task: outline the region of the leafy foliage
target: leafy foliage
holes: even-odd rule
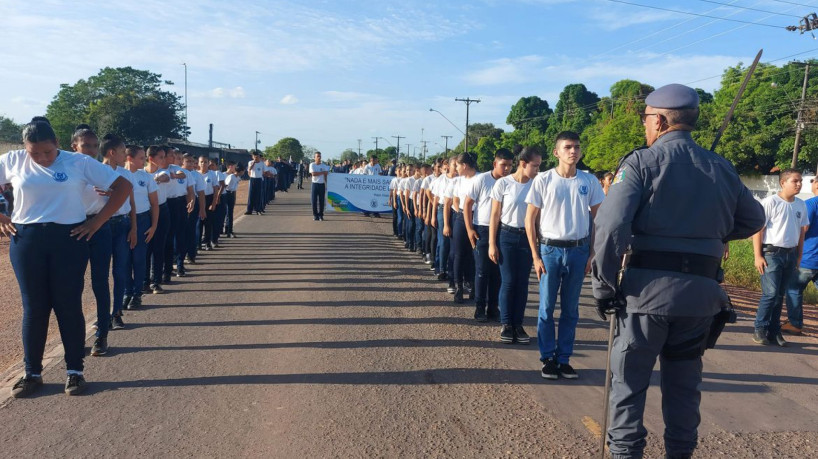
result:
[[[22,132],[23,126],[15,123],[12,119],[0,116],[0,142],[14,144],[22,144]]]
[[[291,137],[281,138],[274,146],[265,148],[265,157],[275,160],[280,157],[286,161],[291,161],[299,162],[305,157],[303,148],[299,140]]]

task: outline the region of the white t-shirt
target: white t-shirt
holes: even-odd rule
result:
[[[60,224],[74,224],[82,222],[86,219],[86,213],[80,196],[88,185],[96,186],[102,189],[108,189],[119,176],[113,169],[83,154],[60,150],[57,157],[50,167],[44,167],[36,164],[24,150],[14,150],[0,157],[0,184],[11,183],[13,187],[14,207],[11,219],[14,224],[44,223],[49,222]]]
[[[432,182],[436,177],[433,175],[429,175],[425,177],[421,183],[421,190],[426,190],[430,189],[430,186]]]
[[[382,168],[379,163],[374,165],[368,164],[363,168],[362,174],[367,175],[381,175],[382,173]]]
[[[497,180],[492,175],[492,171],[476,174],[472,179],[466,195],[470,198],[475,201],[475,210],[473,216],[473,224],[480,226],[489,226],[492,203],[491,195],[491,191]]]
[[[445,190],[450,180],[445,174],[442,174],[434,180],[430,186],[430,190],[432,191],[433,195],[439,198],[440,204],[442,204],[443,199]]]
[[[389,189],[390,191],[395,190],[400,179],[396,177],[393,177],[389,184]]]
[[[452,198],[457,197],[458,199],[459,208],[455,210],[459,212],[463,212],[464,208],[465,199],[468,193],[471,188],[473,181],[479,176],[476,174],[471,177],[459,176],[454,185],[452,192]],[[474,205],[473,208],[474,211]]]
[[[173,186],[173,179],[168,180],[170,181],[164,182],[157,182],[158,188],[158,204],[160,205],[165,204],[169,195],[170,191]],[[164,175],[170,178],[169,172],[165,169],[159,169],[154,173],[152,175],[155,179],[163,175]]]
[[[169,191],[168,198],[174,198],[179,197],[186,196],[187,192],[187,171],[183,169],[177,165],[173,164],[168,166],[168,170],[172,175],[178,172],[185,173],[185,178],[179,179],[171,177],[171,186]]]
[[[588,236],[590,228],[590,207],[600,204],[604,198],[604,192],[596,177],[588,173],[578,170],[575,176],[570,178],[562,178],[554,168],[540,174],[534,179],[527,196],[525,202],[541,209],[540,213],[539,230],[542,237],[551,239],[564,240],[579,240]]]
[[[191,178],[193,185],[193,190],[195,195],[198,195],[199,192],[204,192],[206,189],[206,185],[204,181],[204,178],[201,173],[196,170],[188,170],[189,176]],[[194,198],[198,200],[198,197]]]
[[[116,216],[129,215],[131,211],[130,198],[128,198],[118,210],[113,214]],[[127,169],[121,166],[117,166],[116,171],[118,174],[127,179],[132,183],[132,173]]]
[[[149,194],[151,193],[158,192],[158,187],[152,176],[143,169],[139,169],[131,174],[129,178],[133,186],[134,200],[137,214],[140,214],[149,210],[150,210],[150,205]]]
[[[228,173],[220,171],[214,171],[217,177],[217,180],[214,186],[214,188],[220,186],[220,182],[223,183],[225,182]],[[222,195],[226,193],[226,188],[227,187],[223,188],[221,193]]]
[[[233,192],[237,191],[240,180],[236,175],[232,174],[227,174],[227,176],[225,179],[226,191],[230,191]]]
[[[95,186],[89,185],[82,191],[82,203],[85,209],[86,216],[96,215],[104,206],[107,202],[107,197],[101,195],[97,192]]]
[[[267,166],[267,172],[268,172],[274,176],[274,177],[278,175],[278,173],[277,169],[273,166],[269,166],[268,168]]]
[[[266,167],[263,161],[260,161],[253,163],[252,159],[248,164],[248,173],[251,178],[263,178],[263,173]]]
[[[765,211],[766,221],[763,243],[785,248],[797,247],[800,237],[801,228],[810,224],[805,202],[796,197],[793,202],[788,202],[781,198],[777,193],[763,199],[761,203]]]
[[[416,193],[420,192],[421,190],[422,183],[424,179],[423,177],[413,177],[412,180],[412,187],[411,192]]]
[[[327,165],[323,164],[315,164],[314,162],[310,164],[309,169],[310,174],[313,174],[311,178],[312,183],[316,183],[325,184],[326,182],[326,177],[322,175],[318,176],[314,175],[315,173],[322,172],[329,172],[331,168]]]
[[[501,223],[516,228],[523,228],[525,225],[525,217],[527,210],[527,204],[525,200],[534,180],[528,180],[525,184],[518,182],[513,176],[509,175],[496,181],[491,190],[491,200],[501,202]]]
[[[455,195],[455,189],[461,178],[461,176],[455,176],[455,177],[448,179],[445,187],[443,188],[442,195],[445,198],[453,199]]]
[[[205,173],[200,173],[203,178],[205,186],[204,188],[204,192],[206,196],[212,195],[214,192],[214,188],[218,185],[216,176],[212,173],[215,172],[209,170]]]

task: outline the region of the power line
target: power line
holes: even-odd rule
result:
[[[749,7],[740,6],[736,5],[719,2],[712,0],[699,0],[697,1],[708,3],[740,9],[749,11],[753,11],[776,15],[801,18],[801,16],[794,15],[790,14],[777,12]]]
[[[714,19],[718,19],[733,22],[763,26],[780,29],[784,29],[786,26],[778,26],[769,24],[765,24],[742,20],[715,16],[701,13],[687,12],[685,11],[647,5],[634,3],[622,0],[606,0],[610,2],[623,4],[645,8],[670,12],[679,14],[683,14]]]
[[[793,2],[782,0],[771,0],[769,1],[774,1],[780,3],[789,4],[793,5],[806,7],[811,8],[818,8],[818,7],[812,5],[808,5],[800,3]]]

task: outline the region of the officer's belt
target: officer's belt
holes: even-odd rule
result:
[[[540,237],[540,244],[561,248],[580,247],[588,244],[590,239],[591,238],[587,237],[577,240],[559,240]]]
[[[764,253],[771,253],[788,252],[796,250],[798,246],[789,248],[776,246],[771,244],[763,244],[762,249]]]
[[[518,228],[502,223],[501,224],[501,229],[507,231],[517,233],[525,233],[526,231],[525,227]]]
[[[716,257],[699,254],[676,252],[654,251],[635,251],[631,255],[628,267],[643,269],[648,269],[669,271],[696,275],[716,280],[718,280],[721,260],[720,257]]]

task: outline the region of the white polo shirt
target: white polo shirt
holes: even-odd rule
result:
[[[172,179],[166,182],[156,182],[158,187],[158,204],[160,205],[165,204],[169,195],[171,189],[173,186]],[[155,181],[162,175],[166,176],[169,178],[171,177],[166,169],[159,169],[154,173],[152,175]]]
[[[324,172],[329,172],[331,168],[327,165],[323,164],[316,164],[314,163],[310,163],[309,170],[310,174],[313,174],[311,178],[313,184],[314,183],[325,184],[327,177],[322,175],[317,177],[313,173]]]
[[[374,165],[368,164],[363,168],[362,174],[367,175],[381,175],[383,171],[382,172],[382,168],[379,163]]]
[[[198,193],[206,191],[206,184],[203,176],[199,171],[195,170],[188,171],[193,182],[194,193],[198,195]]]
[[[103,164],[83,154],[59,150],[57,158],[48,168],[36,164],[24,150],[14,150],[0,157],[0,184],[11,183],[13,187],[14,207],[11,219],[14,224],[44,223],[73,224],[84,222],[87,215],[81,197],[84,190],[90,185],[107,190],[119,176],[111,167]]]
[[[491,170],[474,176],[466,193],[468,197],[475,201],[475,210],[473,216],[473,224],[480,226],[490,226],[490,217],[492,205],[491,195],[491,191],[497,180],[493,176]]]
[[[132,172],[129,178],[133,186],[134,200],[137,215],[150,210],[150,206],[149,193],[158,193],[158,187],[152,176],[143,169],[139,169],[135,172]]]
[[[205,173],[200,173],[204,180],[205,185],[204,192],[207,197],[214,194],[214,188],[218,186],[217,178],[214,174],[214,171],[209,170]]]
[[[776,194],[764,198],[761,202],[764,209],[766,220],[763,243],[785,248],[792,248],[797,246],[799,241],[802,227],[810,225],[805,202],[796,197],[793,202],[788,202]]]
[[[501,205],[501,223],[516,228],[524,228],[525,224],[525,217],[527,210],[527,204],[525,200],[533,182],[530,178],[525,184],[518,182],[511,174],[496,181],[491,190],[491,201],[498,201]]]
[[[224,181],[226,186],[226,191],[235,192],[237,190],[240,180],[235,174],[228,174]]]
[[[171,186],[169,191],[168,198],[175,198],[179,197],[186,196],[187,192],[187,171],[175,164],[173,164],[168,166],[168,170],[171,175]],[[185,173],[185,178],[179,179],[172,176],[179,172]]]
[[[534,179],[525,201],[540,209],[539,231],[542,237],[561,240],[579,240],[588,236],[590,228],[590,207],[600,204],[604,198],[604,193],[598,180],[591,174],[577,170],[575,177],[565,178],[561,177],[554,168],[540,174]]]

